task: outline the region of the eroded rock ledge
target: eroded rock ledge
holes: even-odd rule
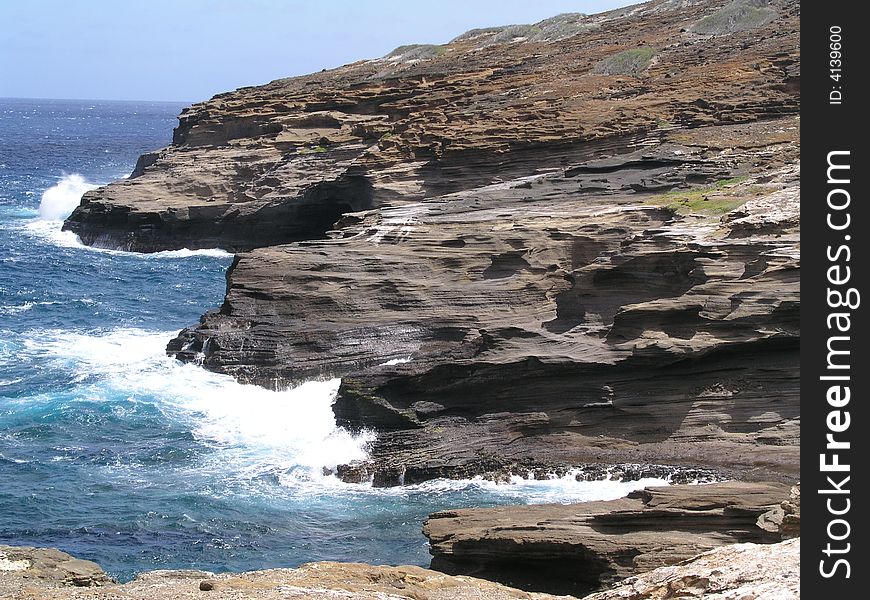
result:
[[[734,543],[774,543],[797,534],[795,527],[785,530],[767,526],[769,516],[794,503],[796,491],[784,484],[726,482],[711,485],[654,487],[631,493],[625,499],[568,505],[536,505],[442,511],[431,515],[424,525],[424,532],[431,544],[432,568],[452,574],[474,575],[524,589],[580,595],[637,574],[679,563],[707,550]],[[799,522],[799,512],[791,511],[792,522]]]
[[[612,589],[587,596],[584,600],[655,600],[678,597],[685,599],[697,598],[707,600],[791,600],[800,598],[800,539],[795,539],[775,544],[761,545],[748,543],[731,545],[713,550],[674,566],[663,567],[636,577],[629,578]]]
[[[21,571],[5,571],[0,561],[0,593],[11,600],[181,600],[189,598],[223,600],[245,598],[256,600],[318,599],[323,600],[369,600],[374,597],[384,600],[541,600],[570,597],[525,592],[474,578],[450,576],[417,567],[385,567],[348,563],[312,563],[296,569],[280,569],[221,575],[196,571],[159,571],[142,574],[130,583],[93,588],[57,587],[56,583],[24,576]],[[674,566],[663,567],[626,580],[612,589],[587,596],[584,600],[653,600],[679,593],[680,597],[730,600],[734,598],[761,600],[789,600],[799,597],[799,563],[800,539],[767,545],[735,544],[716,549]]]

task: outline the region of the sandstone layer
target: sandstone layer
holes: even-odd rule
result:
[[[789,501],[791,489],[784,484],[729,482],[709,485],[655,487],[632,493],[625,499],[566,505],[536,505],[442,511],[431,515],[423,527],[433,554],[432,568],[453,574],[466,574],[493,580],[524,589],[579,595],[637,574],[681,562],[707,550],[733,543],[771,543],[783,540],[782,533],[759,526],[759,518]]]

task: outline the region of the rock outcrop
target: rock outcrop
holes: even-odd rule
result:
[[[580,595],[629,577],[686,560],[702,552],[728,544],[749,542],[760,543],[779,542],[782,536],[757,526],[757,519],[789,497],[789,485],[727,482],[707,485],[655,487],[632,493],[625,499],[566,505],[536,505],[443,511],[430,516],[424,526],[433,553],[432,568],[449,573],[474,575],[524,589]]]
[[[191,598],[215,600],[241,599],[262,600],[314,599],[325,600],[454,600],[556,600],[552,595],[526,592],[476,578],[451,576],[414,566],[389,567],[354,563],[323,562],[306,564],[296,569],[276,569],[238,573],[217,574],[193,570],[148,572],[123,585],[113,584],[93,563],[78,560],[56,550],[45,549],[0,547],[0,594],[6,600],[181,600]],[[46,556],[63,555],[66,561],[92,565],[91,576],[101,576],[98,587],[72,587],[68,580],[58,578],[44,566]],[[23,561],[31,566],[19,568]],[[13,558],[4,559],[4,552]]]
[[[766,545],[750,544],[736,544],[713,550],[674,566],[662,567],[636,577],[629,578],[612,589],[587,596],[583,600],[657,600],[669,598],[716,600],[794,600],[800,597],[800,540],[796,539],[779,543]]]
[[[51,548],[16,547],[0,545],[0,598],[13,598],[15,593],[26,587],[96,587],[115,583],[96,563],[74,557],[64,552]]]
[[[783,1],[656,0],[599,15],[565,15],[536,24],[470,32],[443,46],[400,48],[386,57],[217,96],[184,111],[170,147],[142,157],[131,178],[87,193],[65,225],[88,243],[145,251],[214,245],[237,251],[223,305],[169,343],[169,354],[254,383],[276,388],[319,377],[344,378],[334,409],[341,425],[378,430],[370,463],[343,468],[343,473],[367,473],[382,485],[548,464],[556,468],[590,462],[704,465],[752,478],[793,480],[798,474],[799,232],[799,4]]]

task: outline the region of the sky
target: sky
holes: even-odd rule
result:
[[[629,0],[377,0],[0,0],[0,97],[132,100],[198,101],[241,86],[261,84],[283,77],[304,74],[366,58],[381,57],[397,46],[412,43],[444,43],[471,28],[518,23],[532,23],[565,12],[595,13],[640,1]]]

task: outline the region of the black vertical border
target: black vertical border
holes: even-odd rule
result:
[[[851,267],[851,281],[838,287],[844,292],[850,287],[870,294],[864,282],[870,266],[868,243],[870,223],[866,182],[870,172],[862,136],[868,125],[870,106],[866,92],[868,24],[858,16],[866,3],[841,1],[808,2],[802,7],[801,34],[802,89],[801,94],[801,251],[802,257],[801,292],[801,402],[802,406],[801,463],[802,494],[801,585],[804,598],[868,598],[868,533],[866,528],[867,494],[859,491],[868,489],[870,478],[866,466],[870,433],[870,413],[867,409],[870,365],[861,347],[868,342],[866,313],[870,308],[870,295],[863,295],[857,309],[831,308],[827,300],[828,288],[837,289],[828,282],[828,269],[835,264]],[[828,337],[834,335],[849,335],[850,369],[836,372],[850,376],[851,402],[838,410],[849,411],[850,427],[835,437],[852,445],[848,450],[826,450],[830,407],[826,395],[831,382],[819,378],[834,373],[827,369]],[[847,230],[835,231],[828,226],[828,193],[837,188],[846,189],[851,199],[847,210],[852,221]],[[848,151],[849,184],[828,183],[828,154],[833,151]],[[850,472],[821,472],[820,454],[838,452],[840,463],[850,464]],[[851,328],[849,333],[828,330],[828,315],[833,312],[850,312]],[[830,33],[841,27],[841,72],[834,71]],[[851,248],[851,260],[830,261],[827,255],[844,244]],[[822,570],[830,572],[839,557],[849,562],[849,574],[842,563],[831,577],[823,577]],[[848,532],[848,538],[838,541],[829,539],[828,525],[837,517],[849,522],[832,524],[831,532],[838,538]],[[850,493],[830,494],[823,491],[832,488],[828,476]],[[828,512],[828,498],[835,510],[845,509],[847,497],[850,503],[848,512],[838,517]],[[831,101],[834,90],[843,93],[839,105]],[[828,542],[836,549],[849,552],[825,554]],[[836,192],[834,201],[842,203],[846,196]],[[842,224],[844,213],[834,214],[834,219]],[[849,475],[850,481],[842,486],[843,475]],[[839,81],[830,75],[840,73]],[[846,162],[841,154],[836,160]]]

